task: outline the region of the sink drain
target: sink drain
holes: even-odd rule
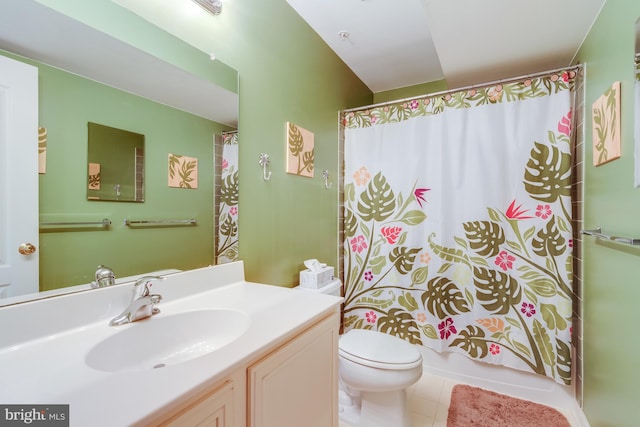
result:
[[[164,363],[160,363],[155,365],[154,364],[153,369],[159,368],[162,368],[166,366]]]

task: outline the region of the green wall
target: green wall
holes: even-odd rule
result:
[[[202,236],[213,236],[213,136],[229,128],[216,123],[47,66],[22,59],[39,67],[39,124],[47,129],[47,170],[39,179],[39,209],[41,222],[95,221],[107,218],[113,222],[109,229],[80,227],[43,227],[40,234],[40,290],[47,290],[91,281],[96,267],[101,263],[110,266],[118,277],[166,268],[188,269],[211,265],[213,257],[213,241]],[[87,201],[87,149],[88,121],[145,135],[145,203]],[[179,154],[199,158],[199,188],[187,190],[167,187],[168,153]],[[124,218],[141,219],[168,219],[197,218],[198,226],[140,228],[134,229],[123,225]]]
[[[338,110],[370,104],[373,100],[371,91],[361,82],[284,0],[230,1],[223,12],[232,29],[224,34],[215,50],[216,56],[239,71],[240,83],[239,161],[240,165],[239,252],[244,261],[247,280],[286,286],[297,285],[304,259],[315,258],[337,267],[338,241]],[[315,141],[315,175],[313,179],[285,174],[285,124],[288,120],[314,133]],[[264,181],[258,159],[262,152],[271,155],[271,181]],[[333,186],[326,191],[322,179],[322,169],[328,169]]]
[[[431,82],[415,85],[402,88],[375,93],[373,101],[374,104],[383,103],[408,98],[415,97],[431,93],[446,91],[448,87],[446,80],[439,80]]]
[[[585,124],[584,207],[584,228],[602,227],[604,233],[632,237],[640,236],[638,217],[640,210],[640,189],[634,189],[633,92],[634,23],[640,15],[640,3],[636,0],[608,0],[578,53],[577,60],[586,65]],[[583,285],[584,353],[584,412],[592,426],[637,426],[640,419],[638,403],[640,376],[639,362],[640,342],[637,330],[640,321],[638,276],[640,278],[640,249],[618,244],[608,243],[585,236],[584,241]],[[592,103],[617,80],[622,84],[622,157],[599,167],[593,167],[591,147],[592,136],[590,112]]]

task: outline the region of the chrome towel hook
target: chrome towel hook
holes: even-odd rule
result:
[[[322,174],[324,182],[325,189],[329,190],[332,186],[332,184],[333,183],[329,182],[329,172],[327,169],[323,169],[323,173]]]
[[[264,153],[261,153],[259,158],[259,162],[258,163],[262,166],[263,170],[263,178],[266,182],[270,179],[271,175],[271,171],[270,170],[267,174],[267,167],[269,166],[270,160],[269,155]]]

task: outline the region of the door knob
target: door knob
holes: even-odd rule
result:
[[[19,246],[18,251],[20,254],[24,255],[28,255],[32,254],[36,251],[36,247],[33,244],[29,243],[24,243]]]

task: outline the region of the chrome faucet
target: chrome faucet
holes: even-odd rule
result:
[[[108,267],[103,265],[99,265],[95,273],[95,281],[91,282],[91,288],[98,288],[102,287],[111,286],[115,284],[115,276],[113,270]]]
[[[124,311],[110,321],[110,326],[117,326],[146,318],[161,312],[158,308],[153,306],[162,300],[162,296],[158,294],[151,294],[152,280],[164,280],[164,277],[158,276],[143,276],[136,281],[133,287],[133,291],[130,303]]]

